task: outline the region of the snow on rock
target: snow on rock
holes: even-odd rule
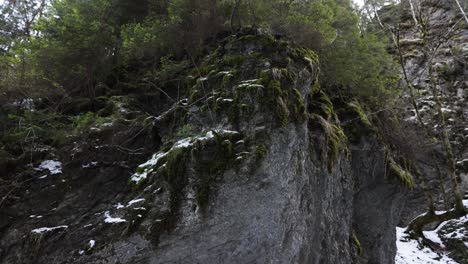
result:
[[[198,142],[204,142],[215,138],[215,134],[226,135],[236,135],[240,133],[236,131],[225,130],[221,129],[217,129],[215,130],[211,130],[207,132],[205,136],[194,137],[190,137],[182,139],[176,142],[170,150],[166,152],[160,152],[153,155],[151,159],[144,163],[139,165],[136,173],[131,176],[131,181],[138,183],[143,180],[147,178],[149,174],[153,172],[156,165],[158,165],[158,161],[166,156],[167,154],[176,149],[187,148],[193,145]],[[166,165],[164,163],[161,167]]]
[[[119,203],[113,207],[117,208],[115,209],[120,209],[126,207],[120,203]]]
[[[146,200],[142,198],[143,199],[137,199],[129,201],[127,206],[130,206],[137,203],[140,203]]]
[[[62,172],[62,163],[58,161],[50,160],[45,160],[47,161],[43,161],[36,170],[42,171],[46,169],[50,171],[50,174],[61,174]]]
[[[36,218],[39,219],[44,217],[40,215],[31,215],[28,217],[32,218]]]
[[[146,162],[138,166],[138,168],[143,169],[143,172],[138,172],[134,173],[131,177],[131,181],[137,183],[147,178],[148,174],[149,174],[154,171],[153,170],[153,166],[157,165],[158,160],[162,158],[168,154],[166,153],[156,153],[158,154],[154,154],[152,158]]]
[[[457,264],[459,263],[449,257],[448,257],[446,253],[436,252],[427,247],[422,247],[419,241],[411,239],[404,232],[406,228],[401,228],[397,227],[396,231],[397,239],[396,243],[397,247],[396,264],[406,264],[410,263],[421,264],[433,264],[438,263],[453,264]],[[442,248],[446,248],[445,242],[452,240],[462,241],[468,248],[468,231],[466,228],[468,221],[468,215],[457,219],[454,219],[443,222],[434,230],[430,231],[423,231],[425,238],[430,240],[435,243],[439,244]],[[468,199],[463,200],[464,207],[468,207]],[[441,214],[447,211],[436,211],[436,214]]]
[[[104,222],[107,223],[118,223],[127,222],[127,220],[121,218],[117,218],[111,217],[110,212],[108,211],[106,211],[104,215],[105,217]]]
[[[90,250],[91,249],[95,246],[96,241],[94,240],[90,240],[88,244]]]
[[[409,238],[408,234],[404,233],[406,228],[396,227],[397,242],[397,252],[395,260],[396,264],[455,264],[459,264],[447,256],[442,254],[439,254],[426,247],[421,247],[418,241]]]
[[[94,167],[99,163],[97,162],[92,162],[82,165],[82,168],[89,168]]]
[[[66,229],[69,227],[66,225],[60,225],[62,226],[50,227],[43,227],[35,229],[31,231],[32,233],[39,234],[48,232],[59,229]]]

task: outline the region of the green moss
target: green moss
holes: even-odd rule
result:
[[[225,74],[223,77],[222,83],[223,87],[229,86],[227,85],[230,83],[232,75],[230,74]]]
[[[311,66],[318,65],[319,63],[319,58],[317,54],[311,50],[309,49],[303,48],[299,47],[301,48],[296,48],[290,49],[290,53],[291,57],[293,57],[294,60],[303,60],[310,64]]]
[[[287,98],[283,100],[283,90],[281,89],[281,85],[280,81],[276,80],[270,80],[267,90],[267,97],[265,98],[267,105],[274,109],[279,124],[282,128],[287,125],[289,121],[289,112]]]
[[[255,149],[255,157],[257,162],[261,161],[266,155],[267,155],[268,151],[267,147],[265,145],[261,144],[262,145],[257,145]]]
[[[261,70],[258,75],[259,81],[263,86],[267,87],[270,82],[270,81],[272,78],[270,70]]]
[[[357,143],[361,140],[361,138],[367,135],[376,133],[377,129],[373,125],[364,111],[360,103],[355,101],[348,103],[343,103],[343,106],[338,110],[338,114],[341,120],[345,120],[343,125],[350,141],[350,142]]]
[[[360,255],[361,255],[363,251],[362,246],[354,230],[352,233],[352,238],[351,236],[352,240],[353,246],[357,251],[357,254]]]
[[[281,97],[277,97],[276,102],[276,112],[279,122],[280,126],[283,127],[287,126],[287,125],[289,121],[289,112],[290,114],[286,101],[285,103]]]
[[[108,123],[112,121],[112,117],[102,117],[92,112],[88,112],[74,117],[72,117],[73,126],[74,128],[74,132],[79,134],[82,133],[88,133],[91,127],[95,127],[100,128],[103,124]]]
[[[324,148],[327,150],[328,166],[329,171],[332,171],[333,166],[339,155],[342,150],[348,158],[349,152],[347,145],[348,140],[346,135],[342,129],[337,125],[331,123],[319,115],[314,114],[311,117],[314,121],[318,121],[325,135],[326,140]]]
[[[160,164],[165,164],[163,171],[164,179],[169,183],[173,190],[177,191],[181,189],[186,183],[186,179],[185,175],[186,171],[186,165],[188,161],[187,159],[190,155],[189,154],[189,149],[185,148],[172,148],[161,160]]]
[[[388,156],[387,155],[388,166],[390,174],[394,175],[399,180],[401,184],[410,189],[414,188],[414,179],[411,173],[404,169],[398,164],[396,163],[392,157]]]
[[[296,99],[296,103],[294,105],[294,115],[298,121],[306,120],[305,119],[307,115],[305,105],[304,100],[300,92],[300,91],[295,88],[293,89],[293,93]]]
[[[291,71],[290,71],[286,68],[282,68],[281,70],[280,68],[281,79],[282,79],[288,82],[293,82],[295,78]]]
[[[223,63],[227,65],[237,67],[235,66],[240,66],[246,58],[246,55],[232,54],[228,54],[223,57]]]
[[[216,65],[211,64],[203,63],[195,69],[197,71],[194,73],[197,77],[197,75],[205,76],[208,75],[217,68]]]
[[[362,123],[369,128],[371,128],[373,127],[370,121],[359,103],[360,102],[354,101],[349,103],[348,102],[348,106],[355,112]]]

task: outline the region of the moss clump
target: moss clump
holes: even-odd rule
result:
[[[223,58],[224,65],[225,64],[231,66],[238,67],[242,64],[247,57],[246,55],[240,54],[231,54],[229,55],[225,55]]]
[[[325,134],[325,139],[326,139],[325,143],[327,156],[328,160],[328,167],[329,171],[332,171],[333,166],[339,155],[341,151],[344,151],[345,155],[349,157],[349,151],[347,145],[348,140],[346,135],[342,129],[337,125],[333,124],[322,117],[322,116],[314,114],[311,118],[317,120]]]
[[[307,115],[304,100],[299,90],[295,88],[293,89],[293,93],[295,96],[296,103],[294,105],[294,115],[298,121],[301,121],[305,120]]]
[[[338,118],[336,112],[335,112],[333,103],[325,92],[321,90],[320,90],[312,95],[311,94],[310,102],[311,102],[309,111],[317,114],[321,116],[327,120],[337,120]]]
[[[372,124],[363,110],[361,106],[358,101],[355,101],[348,103],[349,108],[351,108],[357,115],[360,121],[367,127],[372,128]]]
[[[361,138],[366,135],[376,133],[376,128],[372,124],[368,117],[361,106],[358,101],[354,101],[349,103],[345,103],[343,107],[338,110],[338,114],[341,120],[345,120],[343,125],[346,130],[349,140],[354,143],[358,143]]]
[[[398,164],[396,163],[392,157],[388,156],[387,155],[388,166],[390,174],[395,175],[400,182],[400,183],[409,189],[413,189],[414,187],[414,179],[411,173],[404,169]]]
[[[277,97],[276,100],[276,113],[279,120],[279,123],[281,127],[286,127],[289,121],[289,115],[290,113],[286,102],[283,101],[282,97]]]
[[[268,151],[267,147],[265,145],[261,144],[262,145],[257,145],[255,149],[255,157],[257,162],[261,160],[267,155]]]
[[[266,102],[267,105],[274,109],[278,122],[279,126],[284,127],[288,124],[289,120],[290,110],[289,112],[287,93],[282,89],[280,80],[269,79],[268,81]],[[265,81],[267,80],[262,80]]]
[[[185,185],[185,175],[187,160],[189,156],[189,149],[185,148],[181,148],[172,148],[160,161],[157,165],[164,164],[164,178],[171,186],[174,190],[178,190],[181,186]]]

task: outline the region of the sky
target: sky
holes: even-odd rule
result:
[[[360,6],[362,6],[364,2],[364,0],[353,0],[353,2],[354,2]]]

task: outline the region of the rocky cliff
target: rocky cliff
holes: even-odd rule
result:
[[[20,160],[6,159],[2,167],[16,182],[1,201],[0,238],[0,263],[362,263],[395,263],[395,230],[408,188],[412,186],[411,176],[396,162],[356,102],[332,102],[318,84],[318,57],[314,53],[267,34],[252,30],[231,36],[219,42],[217,49],[194,66],[184,66],[179,73],[180,86],[170,91],[162,89],[151,95],[155,103],[152,114],[142,111],[136,97],[112,97],[104,103],[97,120],[83,127],[78,134],[68,134],[71,143],[53,147],[45,141]]]

